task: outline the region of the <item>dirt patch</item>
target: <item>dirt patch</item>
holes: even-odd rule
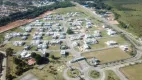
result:
[[[114,21],[109,21],[109,23],[114,24],[118,24],[120,23],[116,20],[112,20]]]
[[[16,27],[18,27],[22,25],[24,25],[33,21],[44,17],[45,16],[53,13],[53,11],[49,11],[45,12],[45,13],[40,15],[40,16],[33,19],[28,19],[18,20],[10,23],[4,26],[1,26],[0,29],[0,33],[1,33],[10,29],[12,29]]]

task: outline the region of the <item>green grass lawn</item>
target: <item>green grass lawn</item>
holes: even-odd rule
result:
[[[119,35],[117,35],[113,37],[108,37],[100,39],[99,38],[100,44],[102,42],[106,43],[104,42],[111,41],[112,40],[117,42],[117,43],[122,45],[123,44],[128,44],[130,43]]]
[[[9,40],[11,41],[21,41],[21,38],[19,37],[15,37],[11,39]]]
[[[60,50],[60,45],[54,45],[56,46],[51,45],[53,46],[49,46],[48,50]]]
[[[98,44],[94,44],[90,45],[91,49],[95,49],[104,48],[108,46],[103,42],[99,41],[99,43]]]
[[[108,35],[106,30],[102,30],[101,33],[102,37],[110,37],[110,35]]]
[[[24,49],[23,46],[13,46],[13,44],[11,43],[9,43],[5,45],[2,49],[4,52],[7,48],[11,48],[14,49],[15,52],[20,51],[22,51]]]
[[[118,48],[115,48],[111,49],[99,51],[87,53],[84,53],[81,55],[87,58],[90,58],[95,57],[101,61],[101,63],[105,63],[119,60],[124,59],[130,58],[131,56],[127,53]]]
[[[142,71],[141,67],[142,69],[142,64],[135,64],[137,65],[126,66],[128,67],[121,68],[121,70],[129,80],[142,80]]]
[[[52,37],[50,36],[43,36],[43,40],[52,40]]]
[[[112,71],[110,70],[108,70],[104,73],[106,73],[106,79],[104,80],[120,80],[118,76]]]

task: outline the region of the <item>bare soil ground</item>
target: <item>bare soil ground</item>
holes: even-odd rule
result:
[[[45,12],[45,13],[40,15],[40,16],[37,17],[32,19],[28,19],[18,20],[10,23],[4,26],[1,26],[0,29],[0,33],[1,33],[8,30],[12,29],[16,27],[18,27],[25,24],[29,23],[35,20],[43,17],[52,13],[54,12],[52,11],[49,11]]]
[[[109,23],[113,24],[117,24],[116,25],[120,23],[116,20],[111,20],[113,21],[109,21]]]

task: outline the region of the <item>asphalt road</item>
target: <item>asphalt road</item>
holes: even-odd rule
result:
[[[2,80],[6,80],[6,71],[7,63],[7,59],[8,58],[4,57],[3,62],[2,64],[3,68],[1,79]],[[5,55],[6,55],[6,53],[2,51],[0,51],[2,53]]]

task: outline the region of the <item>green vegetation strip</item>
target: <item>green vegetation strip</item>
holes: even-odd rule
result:
[[[67,75],[72,78],[74,78],[80,75],[80,71],[77,69],[70,69],[67,71]]]
[[[89,72],[89,76],[95,79],[100,77],[100,73],[94,70],[93,70]]]
[[[112,71],[111,70],[107,70],[106,72],[106,76],[107,75],[105,80],[120,80],[118,76]]]

